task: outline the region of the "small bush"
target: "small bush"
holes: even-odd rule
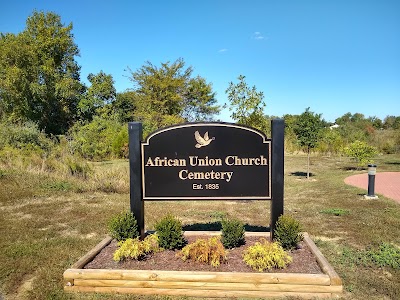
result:
[[[276,242],[272,243],[268,242],[265,238],[261,238],[260,241],[255,243],[255,245],[249,247],[245,250],[243,254],[243,258],[244,262],[255,270],[262,272],[265,270],[269,270],[273,268],[285,268],[288,264],[292,262],[292,257],[286,253],[280,244]]]
[[[222,227],[222,236],[221,241],[225,248],[230,249],[245,244],[245,229],[244,225],[240,220],[236,219],[222,219],[221,223]]]
[[[274,230],[275,236],[275,240],[279,242],[283,248],[287,250],[296,248],[299,242],[303,240],[303,236],[301,233],[302,229],[300,223],[292,217],[288,215],[283,215],[279,217]]]
[[[192,243],[184,247],[177,255],[177,256],[181,257],[184,261],[188,259],[205,263],[209,264],[215,267],[219,266],[221,263],[226,261],[227,250],[225,250],[224,246],[218,236],[209,238],[208,240],[203,239],[199,239]]]
[[[159,243],[162,248],[169,249],[181,249],[186,243],[183,234],[181,221],[170,214],[168,214],[158,222],[155,224],[155,228],[159,237]]]
[[[118,241],[123,241],[130,238],[133,239],[139,236],[137,222],[132,212],[121,212],[110,219],[108,226],[109,231],[111,236]]]
[[[378,154],[378,152],[377,148],[372,146],[367,143],[362,141],[357,140],[344,148],[344,152],[347,156],[352,158],[357,162],[357,166],[360,167],[364,167],[368,164],[373,162],[372,158]]]
[[[124,241],[119,242],[118,245],[121,247],[115,251],[113,257],[114,261],[120,261],[128,258],[137,260],[142,259],[148,254],[158,252],[163,250],[159,246],[157,234],[153,234],[148,236],[142,241],[137,238],[134,239],[130,238]]]

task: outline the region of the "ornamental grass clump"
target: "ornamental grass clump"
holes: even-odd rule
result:
[[[155,228],[157,232],[159,239],[159,244],[162,248],[171,250],[176,249],[180,249],[186,244],[186,240],[184,238],[182,229],[182,225],[181,221],[172,215],[168,214],[155,224]]]
[[[136,218],[134,216],[132,212],[121,212],[110,219],[108,223],[108,229],[110,234],[112,238],[116,239],[118,241],[123,241],[130,238],[133,239],[138,238],[139,234]]]
[[[285,250],[289,250],[297,248],[298,244],[303,240],[303,236],[301,232],[302,230],[301,226],[299,222],[289,215],[281,215],[278,219],[275,228],[274,232],[275,236],[275,240],[280,243]]]
[[[127,259],[132,259],[139,260],[144,258],[148,254],[159,252],[163,250],[163,249],[159,247],[158,237],[156,233],[148,236],[141,242],[138,237],[134,239],[130,238],[124,241],[118,243],[119,248],[114,252],[113,258],[115,261],[119,261]]]
[[[224,247],[219,237],[215,236],[208,239],[198,239],[193,243],[187,245],[176,255],[181,258],[185,261],[188,259],[209,264],[214,267],[218,267],[221,263],[226,261],[227,251]]]
[[[238,247],[245,244],[245,229],[244,225],[240,220],[236,219],[222,219],[221,223],[222,227],[222,230],[221,241],[225,248],[229,249],[233,248]]]
[[[243,253],[243,261],[248,265],[255,270],[262,272],[274,268],[285,268],[288,264],[292,262],[292,257],[285,252],[281,245],[277,242],[270,243],[266,239],[262,238],[252,246],[248,247]]]

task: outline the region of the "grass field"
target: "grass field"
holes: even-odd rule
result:
[[[173,297],[149,297],[88,294],[64,294],[62,273],[72,264],[101,240],[107,234],[106,223],[113,214],[129,209],[128,161],[113,161],[92,164],[93,171],[87,179],[61,178],[38,172],[25,172],[0,168],[0,299],[177,299]],[[400,205],[382,196],[377,200],[363,200],[364,190],[345,185],[343,181],[345,177],[367,171],[355,171],[348,160],[324,157],[312,157],[311,174],[310,180],[305,179],[306,156],[285,156],[285,213],[291,214],[302,223],[304,230],[308,232],[343,280],[345,289],[344,299],[400,299],[400,258],[390,254],[399,253],[400,239]],[[145,220],[147,229],[152,229],[157,219],[169,212],[179,217],[187,228],[202,227],[212,228],[222,216],[235,216],[248,224],[248,228],[259,229],[268,226],[270,202],[247,202],[231,201],[227,202],[145,202]],[[400,155],[394,156],[382,156],[377,159],[378,171],[400,171]],[[387,251],[375,252],[383,245]]]

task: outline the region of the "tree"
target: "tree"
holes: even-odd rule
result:
[[[263,92],[258,92],[255,86],[249,87],[245,80],[246,76],[240,75],[238,78],[239,82],[237,83],[230,82],[226,92],[229,104],[228,108],[231,113],[231,118],[240,124],[250,126],[258,129],[264,132],[266,132],[268,128],[266,119],[263,112],[266,105],[263,100],[264,96]]]
[[[383,123],[383,127],[386,129],[400,129],[400,116],[386,116]]]
[[[85,94],[80,101],[78,105],[79,113],[82,120],[86,120],[91,121],[93,117],[99,109],[103,108],[106,105],[110,104],[115,101],[116,97],[116,90],[114,86],[114,81],[112,75],[105,74],[102,70],[98,74],[94,74],[90,73],[87,77],[91,85],[87,90]]]
[[[191,122],[200,121],[205,121],[212,120],[215,114],[219,113],[219,106],[216,106],[215,92],[213,92],[211,84],[207,83],[203,77],[197,76],[196,78],[190,79],[188,83],[186,92],[184,96],[184,108],[182,114],[183,118],[187,121]]]
[[[348,156],[352,158],[357,162],[357,166],[360,167],[366,166],[369,163],[373,163],[372,158],[377,155],[378,152],[376,148],[367,144],[367,143],[360,141],[355,141],[348,146],[344,148],[344,153]]]
[[[134,115],[136,108],[136,103],[138,100],[138,96],[136,92],[134,91],[126,91],[121,93],[117,93],[116,98],[116,99],[112,104],[113,110],[116,114],[117,115],[120,122],[124,123],[131,122],[135,120],[135,116]]]
[[[212,90],[211,84],[207,83],[203,78],[199,76],[192,78],[193,71],[192,67],[185,68],[185,62],[181,58],[172,63],[167,62],[158,67],[149,62],[134,72],[129,69],[131,73],[130,79],[134,85],[133,91],[136,93],[135,110],[134,115],[136,120],[143,122],[145,135],[161,127],[186,121],[198,121],[206,119],[212,119],[214,114],[219,112],[219,108],[216,104],[215,94]]]
[[[312,112],[307,108],[298,118],[297,122],[294,127],[294,133],[296,134],[298,142],[301,147],[305,148],[307,155],[307,179],[309,179],[310,169],[309,171],[310,161],[310,155],[311,149],[316,148],[320,135],[320,131],[323,127],[323,122],[321,119],[321,114],[316,114]]]
[[[321,137],[318,144],[318,150],[323,153],[329,154],[336,154],[340,153],[344,145],[344,142],[342,137],[337,129],[331,129],[327,127],[321,130]]]
[[[72,23],[65,27],[61,22],[60,16],[54,13],[34,12],[32,16],[28,17],[25,30],[16,35],[12,34],[1,34],[0,41],[0,109],[10,120],[30,120],[38,123],[39,128],[49,133],[57,134],[65,132],[73,122],[76,116],[76,108],[84,88],[79,79],[80,68],[74,58],[80,53],[74,41],[72,31]]]

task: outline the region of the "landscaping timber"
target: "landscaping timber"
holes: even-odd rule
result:
[[[207,272],[185,271],[136,270],[90,269],[83,269],[84,265],[93,258],[105,247],[111,242],[111,238],[106,238],[98,245],[69,269],[64,272],[65,286],[65,291],[72,292],[124,293],[146,295],[168,295],[202,297],[259,297],[263,298],[274,297],[296,296],[306,298],[318,297],[323,298],[329,298],[341,294],[343,290],[342,282],[340,278],[310,238],[308,234],[304,232],[304,241],[314,255],[323,273],[319,274],[287,273],[255,273],[233,272]],[[197,232],[185,232],[189,235],[201,234]],[[247,233],[248,235],[260,233]]]

